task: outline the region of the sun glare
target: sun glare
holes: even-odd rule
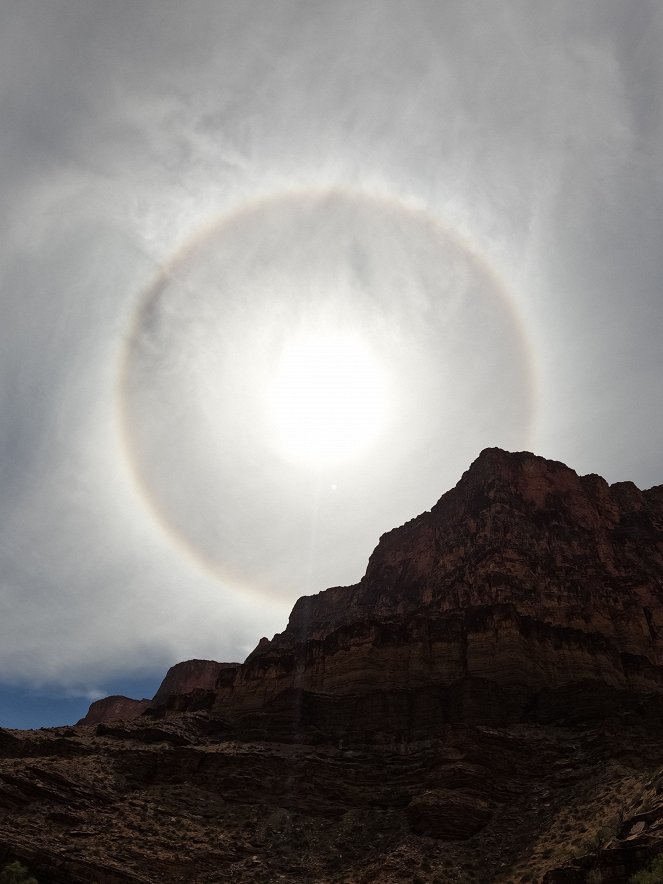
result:
[[[387,399],[385,372],[367,345],[355,335],[337,334],[319,334],[293,339],[283,349],[269,392],[269,409],[279,452],[287,459],[308,466],[324,466],[348,461],[364,454],[376,440],[385,424]]]

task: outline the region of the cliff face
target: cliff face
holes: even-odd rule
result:
[[[619,690],[662,691],[663,679],[663,488],[641,492],[631,483],[608,484],[597,475],[581,476],[562,464],[526,453],[509,454],[496,448],[483,451],[454,489],[445,494],[431,510],[383,536],[369,561],[365,576],[357,586],[330,589],[296,602],[286,630],[269,642],[263,640],[230,682],[219,686],[213,711],[223,717],[259,710],[286,689],[338,696],[363,695],[385,690],[418,690],[431,685],[448,686],[463,679],[484,679],[506,692],[515,712],[542,690],[580,682],[596,682]]]
[[[186,660],[170,667],[152,700],[150,707],[155,708],[163,707],[181,712],[194,708],[205,708],[211,705],[214,688],[220,673],[229,669],[234,673],[237,668],[237,663],[218,663],[214,660]]]

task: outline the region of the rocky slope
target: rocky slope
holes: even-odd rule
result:
[[[27,733],[0,731],[0,856],[22,858],[44,882],[210,882],[233,881],[380,882],[626,882],[633,871],[663,848],[663,487],[640,491],[628,482],[614,485],[530,454],[488,449],[431,511],[382,537],[358,586],[332,589],[298,600],[284,632],[260,643],[243,665],[193,661],[173,667],[147,709],[120,722],[113,713],[92,725]]]

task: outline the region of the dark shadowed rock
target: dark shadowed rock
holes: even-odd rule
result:
[[[465,840],[480,831],[488,822],[491,814],[488,805],[479,798],[459,792],[439,789],[427,791],[413,799],[407,806],[407,818],[411,828],[417,835],[446,840]]]
[[[195,690],[214,690],[220,671],[230,668],[234,669],[238,664],[221,663],[214,661],[193,659],[176,664],[169,669],[152,700],[153,706],[165,703],[170,696],[187,694]]]
[[[109,722],[129,720],[140,716],[151,703],[148,699],[137,700],[118,695],[113,695],[93,702],[90,706],[86,716],[78,721],[77,725],[93,725],[102,722]]]

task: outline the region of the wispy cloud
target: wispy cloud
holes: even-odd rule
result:
[[[0,327],[0,666],[5,676],[92,690],[112,673],[145,671],[188,656],[241,658],[261,635],[281,629],[296,595],[358,578],[380,533],[432,504],[485,445],[531,447],[580,469],[649,485],[661,482],[661,222],[663,205],[660,42],[663,14],[658,4],[564,3],[312,2],[146,2],[139,5],[23,0],[4,4],[0,59],[3,122],[0,141],[2,323]],[[314,474],[280,458],[254,399],[288,335],[312,311],[352,328],[376,351],[395,387],[390,427],[364,460]],[[165,282],[155,304],[157,365],[136,342],[149,326],[140,306],[161,273]],[[118,417],[118,395],[131,408],[131,435]],[[328,202],[295,198],[328,191]]]

